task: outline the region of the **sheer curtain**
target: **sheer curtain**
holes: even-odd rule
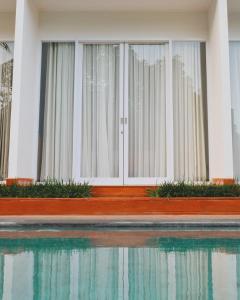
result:
[[[231,94],[232,116],[232,124],[233,144],[233,148],[234,170],[234,175],[239,181],[240,177],[240,42],[230,42],[230,58],[231,90]]]
[[[166,69],[168,48],[168,44],[160,45],[130,45],[129,48],[129,134],[129,159],[128,163],[129,169],[129,177],[166,177],[167,173],[166,133]]]
[[[81,168],[81,177],[119,177],[119,45],[98,45],[83,45],[83,81],[82,104],[82,115]]]
[[[42,84],[41,91],[40,126],[39,135],[40,139],[39,144],[39,176],[41,180],[48,177],[66,181],[72,178],[73,122],[74,90],[74,65],[75,47],[74,43],[48,43],[43,46]]]
[[[175,180],[196,181],[203,181],[208,179],[208,148],[207,125],[206,78],[206,71],[205,48],[204,43],[196,42],[173,42],[173,87],[174,143],[174,158]]]
[[[0,42],[0,180],[7,178],[8,172],[8,161],[9,149],[10,127],[11,110],[12,92],[12,88],[13,66],[13,43]]]

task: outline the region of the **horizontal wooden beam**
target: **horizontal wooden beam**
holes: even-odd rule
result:
[[[240,198],[160,198],[138,197],[97,197],[95,198],[73,199],[39,198],[35,199],[31,198],[0,198],[0,216],[9,216],[14,215],[18,216],[47,215],[77,215],[88,215],[92,216],[97,215],[240,215]]]

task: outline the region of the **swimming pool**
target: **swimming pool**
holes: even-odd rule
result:
[[[186,228],[180,231],[175,229],[134,229],[103,229],[87,228],[83,229],[75,228],[34,228],[2,229],[0,233],[0,299],[9,300],[26,300],[30,299],[39,300],[66,300],[81,299],[85,300],[128,299],[134,300],[177,299],[188,300],[216,299],[231,300],[240,298],[240,231],[236,229],[218,229],[210,230],[196,229],[192,230]]]

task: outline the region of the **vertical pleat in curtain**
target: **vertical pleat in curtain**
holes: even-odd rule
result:
[[[72,178],[73,134],[73,118],[74,96],[74,73],[75,47],[74,43],[49,43],[45,46],[45,50],[46,57],[42,60],[47,64],[42,66],[42,78],[44,78],[44,85],[42,80],[42,89],[40,115],[40,130],[39,134],[40,138],[39,159],[39,176],[41,180],[48,178],[52,178],[66,181]]]
[[[232,124],[233,146],[233,157],[234,165],[233,163],[234,171],[234,175],[239,181],[240,177],[240,42],[230,42],[230,63],[231,85],[231,95],[232,117]]]
[[[8,172],[8,162],[9,150],[10,128],[11,109],[12,93],[12,88],[13,66],[13,43],[7,43],[1,42],[0,45],[0,180],[7,178]]]
[[[119,45],[84,45],[83,54],[83,88],[82,99],[82,120],[81,165],[81,177],[119,177]]]
[[[208,264],[208,258],[211,253],[209,255],[208,251],[200,250],[190,251],[176,252],[175,258],[176,280],[176,293],[178,297],[178,300],[188,300],[197,299],[206,300],[210,299],[208,284],[211,269],[211,267],[209,271]]]
[[[166,132],[166,64],[168,44],[160,45],[130,45],[129,48],[129,126],[129,157],[128,161],[129,171],[129,177],[166,177],[167,173]]]
[[[165,252],[157,248],[129,248],[128,253],[128,269],[129,291],[129,299],[135,300],[142,299],[168,299],[168,261],[168,254]]]
[[[173,105],[174,127],[174,162],[175,180],[194,181],[204,181],[208,179],[208,147],[207,124],[206,80],[205,44],[198,42],[173,42]]]

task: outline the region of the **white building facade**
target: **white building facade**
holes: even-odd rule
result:
[[[41,180],[52,178],[67,180],[72,179],[78,182],[87,181],[93,184],[127,185],[136,184],[154,184],[168,180],[204,181],[216,178],[231,179],[240,177],[240,4],[238,0],[172,0],[168,1],[106,0],[97,1],[55,0],[0,0],[0,91],[1,103],[0,126],[0,178],[26,177]]]

